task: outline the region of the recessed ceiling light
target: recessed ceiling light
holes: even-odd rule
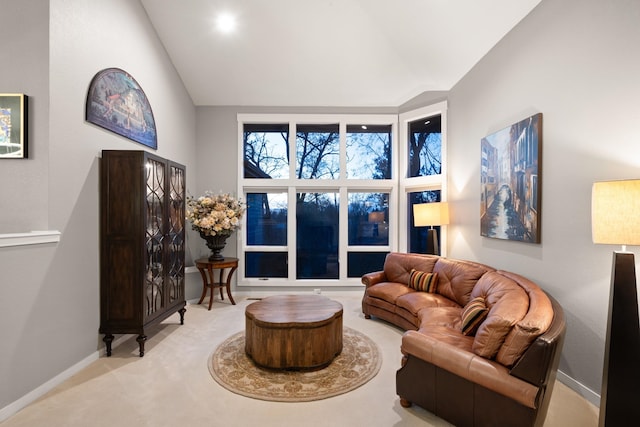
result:
[[[222,13],[218,15],[216,21],[216,25],[219,31],[223,33],[230,33],[235,30],[237,25],[236,18],[233,14],[229,13]]]

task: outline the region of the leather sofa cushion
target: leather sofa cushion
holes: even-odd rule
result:
[[[382,282],[368,288],[367,289],[366,294],[370,297],[377,298],[395,305],[398,298],[403,295],[410,293],[414,293],[416,292],[404,284],[396,282]]]
[[[386,301],[386,300],[366,295],[363,300],[368,306],[373,307],[380,309],[384,312],[394,313],[396,311],[396,307],[395,303]]]
[[[426,328],[422,328],[417,331],[412,331],[423,335],[430,344],[422,350],[435,351],[435,347],[431,348],[433,341],[437,341],[438,345],[445,344],[456,349],[455,353],[456,357],[468,359],[473,355],[471,349],[473,342],[473,338],[462,335],[459,329],[441,325],[431,324]],[[404,341],[404,335],[401,347],[402,352],[406,354],[404,350],[406,349],[407,353],[415,355],[424,360],[433,363],[433,353],[426,358],[422,357],[420,351],[409,346],[405,348]],[[420,341],[424,344],[425,340]]]
[[[392,252],[386,256],[384,266],[384,271],[387,281],[408,284],[410,272],[413,269],[425,272],[432,272],[435,264],[440,258],[438,256],[408,253],[400,253]]]
[[[459,305],[463,307],[469,302],[471,292],[477,282],[486,272],[495,271],[495,269],[475,262],[459,260],[452,260],[444,258],[439,258],[435,265],[433,271],[438,273],[438,278],[437,293],[438,293],[454,301]]]
[[[424,308],[441,307],[459,307],[456,303],[439,294],[415,291],[411,291],[400,296],[398,296],[395,302],[397,306],[410,312],[413,316],[418,317],[418,315]]]
[[[523,319],[529,308],[529,298],[526,292],[515,282],[509,278],[494,271],[486,274],[478,281],[471,294],[471,298],[483,297],[489,310],[486,320],[480,324],[475,335],[473,346],[473,352],[480,356],[490,359],[495,357],[515,324]]]
[[[419,312],[420,322],[419,331],[424,331],[435,326],[442,326],[456,330],[461,330],[461,308],[456,306],[457,307],[437,307],[424,309]],[[472,340],[467,340],[471,343],[472,343]]]
[[[516,323],[506,338],[496,357],[496,361],[508,367],[512,366],[524,353],[535,339],[548,330],[553,320],[554,314],[552,303],[546,294],[539,287],[529,280],[517,274],[503,271],[498,271],[499,274],[508,278],[516,282],[528,294],[529,304],[529,309],[523,319]]]

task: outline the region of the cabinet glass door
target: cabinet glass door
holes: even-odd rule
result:
[[[148,158],[146,164],[146,261],[145,298],[144,305],[146,318],[151,317],[164,307],[164,279],[163,263],[165,226],[164,219],[165,179],[165,163]]]
[[[168,189],[169,203],[168,227],[167,246],[167,273],[165,290],[168,304],[178,301],[184,300],[184,264],[185,242],[185,172],[183,168],[171,164],[169,167],[170,172]]]

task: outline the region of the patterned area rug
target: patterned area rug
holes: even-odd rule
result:
[[[240,332],[227,339],[214,351],[209,360],[209,370],[214,379],[225,388],[240,395],[263,400],[286,402],[297,402],[319,400],[342,394],[357,388],[369,381],[378,373],[382,362],[380,352],[375,342],[361,332],[343,326],[343,350],[327,368],[314,371],[289,371],[273,370],[257,367],[245,353],[245,341],[244,332]]]

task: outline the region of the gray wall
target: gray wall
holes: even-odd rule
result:
[[[21,2],[4,2],[0,16],[0,32],[13,42],[0,44],[0,62],[5,65],[0,68],[1,93],[26,93],[29,97],[28,117],[29,159],[0,160],[0,227],[0,234],[48,229],[48,209],[49,97],[49,78],[48,74],[49,52],[49,2],[35,0]],[[78,357],[64,365],[57,365],[43,376],[19,366],[27,359],[37,367],[36,358],[41,358],[42,352],[37,343],[42,341],[43,330],[36,324],[47,320],[31,315],[40,308],[33,304],[38,298],[40,286],[45,282],[46,268],[53,256],[53,249],[46,244],[30,248],[0,248],[0,321],[2,331],[0,354],[0,408],[26,393],[77,361]]]
[[[640,40],[640,3],[635,0],[618,0],[607,2],[592,0],[544,0],[449,92],[449,199],[452,211],[449,239],[450,256],[478,260],[493,266],[518,272],[536,281],[557,298],[564,307],[568,322],[568,333],[562,357],[560,369],[574,380],[599,393],[601,381],[612,253],[618,247],[595,245],[591,242],[590,213],[591,186],[594,181],[638,177],[640,173],[640,106],[640,56],[637,51]],[[480,138],[538,112],[543,113],[542,186],[542,243],[537,245],[482,238],[480,234]]]
[[[4,40],[0,45],[0,93],[23,93],[29,96],[28,123],[29,159],[0,159],[0,180],[3,184],[0,188],[0,234],[22,232],[47,229],[48,225],[47,211],[48,199],[41,189],[47,187],[49,140],[48,130],[49,120],[49,77],[47,73],[49,56],[49,3],[41,0],[27,0],[19,2],[3,2],[0,15],[0,32]]]
[[[10,42],[0,45],[0,55],[18,59],[3,62],[0,74],[4,91],[23,91],[32,96],[32,160],[3,162],[0,171],[2,182],[13,182],[27,173],[30,178],[18,193],[4,185],[0,187],[0,202],[5,203],[10,199],[10,206],[3,205],[0,233],[19,232],[48,228],[62,232],[61,243],[7,248],[0,248],[0,269],[2,276],[0,295],[0,322],[3,326],[2,341],[0,348],[0,408],[4,408],[71,367],[95,355],[103,346],[99,335],[98,170],[101,149],[142,150],[146,147],[85,122],[84,109],[88,87],[93,76],[103,68],[119,67],[132,74],[145,92],[153,108],[158,134],[158,155],[170,158],[187,166],[187,186],[192,188],[197,173],[195,165],[195,109],[139,2],[127,0],[94,1],[82,0],[23,1],[19,2],[4,2],[0,22],[3,34],[8,28],[14,32],[10,40],[25,44],[17,56]]]

